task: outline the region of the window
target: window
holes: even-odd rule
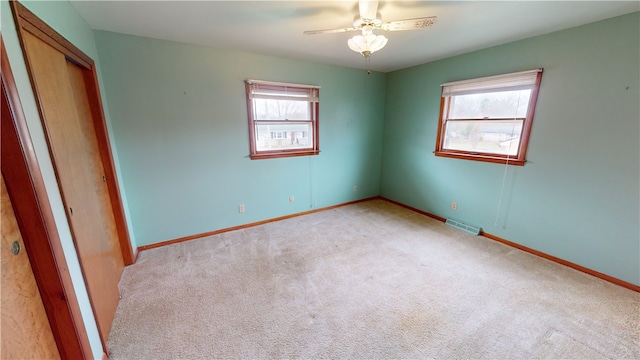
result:
[[[435,155],[441,156],[518,165],[524,165],[527,145],[543,69],[534,70],[460,81],[443,84],[442,89],[440,116]]]
[[[319,154],[319,126],[318,122],[319,112],[319,87],[308,85],[290,84],[251,80],[246,80],[246,88],[250,143],[250,159],[260,159],[280,157],[314,155]]]

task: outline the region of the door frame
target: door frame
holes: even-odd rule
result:
[[[31,139],[4,43],[0,34],[2,100],[4,109],[9,112],[9,117],[5,112],[1,118],[1,157],[0,162],[8,193],[12,202],[17,221],[34,275],[59,353],[63,359],[93,359],[91,347],[62,247],[42,175]]]
[[[59,51],[82,69],[91,108],[92,118],[101,159],[103,166],[114,218],[123,261],[125,266],[135,263],[136,253],[132,246],[126,220],[123,202],[118,184],[109,136],[100,93],[95,65],[93,60],[16,0],[10,0],[13,15],[22,51],[44,131],[46,135],[47,145],[53,161],[54,170],[61,194],[60,180],[56,165],[56,160],[49,137],[49,132],[39,94],[31,68],[31,62],[24,37],[24,32],[28,32]]]

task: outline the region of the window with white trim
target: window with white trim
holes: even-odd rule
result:
[[[281,157],[315,155],[319,154],[319,87],[311,85],[292,84],[253,80],[246,80],[247,109],[249,122],[250,154],[251,159],[260,159]]]
[[[473,160],[522,165],[526,162],[526,152],[542,73],[542,69],[526,71],[446,83],[442,85],[441,109],[435,155]]]

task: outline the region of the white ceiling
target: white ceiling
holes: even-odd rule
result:
[[[99,1],[70,0],[72,4],[91,27],[95,29],[222,48],[228,48],[356,68],[365,68],[365,59],[348,48],[346,39],[358,33],[303,35],[303,31],[309,30],[350,27],[358,10],[357,0],[343,1]],[[430,29],[382,33],[389,38],[387,46],[370,57],[371,70],[387,72],[451,56],[634,12],[640,10],[640,1],[388,1],[380,1],[379,8],[383,21],[388,21],[428,16],[438,16],[438,23]]]

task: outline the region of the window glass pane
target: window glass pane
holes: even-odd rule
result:
[[[451,99],[451,111],[448,119],[471,119],[494,118],[525,118],[527,112],[531,90],[525,90],[496,92],[453,96]]]
[[[311,123],[262,123],[256,125],[256,147],[257,151],[279,150],[300,149],[313,149],[313,129]]]
[[[481,121],[447,121],[444,142],[444,149],[453,150],[499,154],[512,156],[517,155],[520,142],[520,135],[522,131],[523,120],[499,120]]]
[[[310,106],[308,101],[283,100],[265,99],[254,99],[254,112],[255,120],[311,120]]]

